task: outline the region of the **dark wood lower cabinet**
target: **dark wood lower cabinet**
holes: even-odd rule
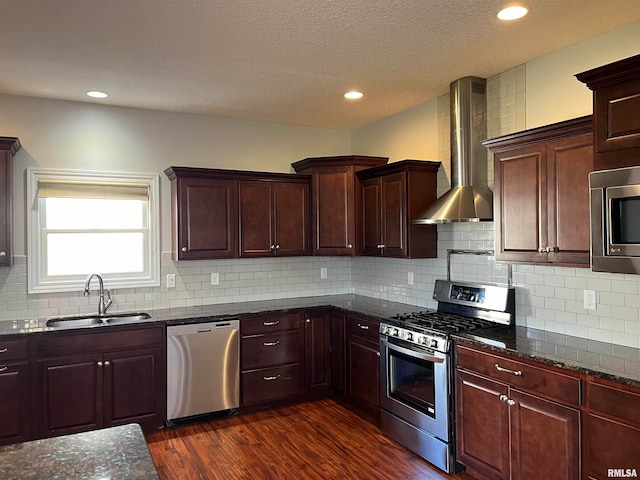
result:
[[[456,345],[456,459],[483,478],[495,480],[525,480],[534,479],[557,480],[577,480],[581,478],[581,434],[579,400],[579,379],[555,370],[545,370],[541,376],[543,366],[520,362],[512,357],[498,355],[466,346]]]
[[[306,392],[315,395],[321,395],[328,394],[332,388],[331,373],[331,316],[328,308],[315,311],[308,311],[305,315],[305,370]]]
[[[26,441],[31,439],[31,428],[29,404],[30,390],[28,367],[28,362],[2,364],[0,374],[0,445]]]
[[[333,388],[339,392],[344,393],[346,385],[346,316],[344,312],[336,311],[331,311],[331,375]]]
[[[379,321],[375,321],[367,317],[362,317],[354,315],[346,315],[346,358],[347,362],[346,367],[347,376],[346,383],[346,394],[348,399],[364,412],[368,414],[379,423],[380,391],[380,375],[379,330]]]
[[[161,426],[166,414],[166,390],[164,324],[147,328],[119,330],[116,326],[100,333],[81,331],[37,338],[33,349],[37,354],[32,374],[35,391],[32,407],[35,412],[35,431],[38,438],[68,434],[135,422],[148,430]]]

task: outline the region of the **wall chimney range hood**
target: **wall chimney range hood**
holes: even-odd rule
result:
[[[465,77],[450,83],[451,163],[451,189],[439,198],[427,209],[411,222],[415,224],[431,224],[455,222],[470,222],[493,220],[493,195],[487,184],[487,152],[481,142],[487,138],[486,119],[486,80],[478,77]]]

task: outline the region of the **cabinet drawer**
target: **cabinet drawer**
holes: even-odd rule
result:
[[[267,316],[263,315],[249,316],[242,316],[240,320],[240,327],[242,336],[247,335],[266,333],[287,330],[299,329],[301,322],[301,314],[297,313],[289,314]]]
[[[298,395],[302,393],[301,373],[300,364],[268,368],[241,373],[241,384],[243,403],[245,405],[260,403],[271,400],[275,400]]]
[[[301,338],[300,331],[287,331],[242,338],[242,369],[247,370],[291,363],[296,363],[300,361],[301,355]]]
[[[4,363],[9,360],[22,359],[27,357],[28,353],[28,344],[26,338],[19,339],[11,340],[6,340],[0,339],[0,365]]]
[[[457,346],[456,350],[458,367],[490,377],[509,384],[515,387],[520,387],[566,402],[574,404],[580,404],[580,382],[579,378],[523,363],[504,356],[495,355],[461,346]]]
[[[347,316],[347,330],[349,335],[357,336],[374,342],[379,344],[379,321],[360,317]]]
[[[591,382],[587,382],[585,400],[587,407],[602,413],[640,425],[640,392],[627,391],[607,385]]]

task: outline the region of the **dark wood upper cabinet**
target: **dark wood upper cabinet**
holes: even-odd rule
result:
[[[182,167],[171,167],[164,171],[171,181],[172,211],[172,256],[174,260],[189,260],[237,257],[238,247],[237,182],[235,178],[221,174],[213,170]]]
[[[310,174],[312,178],[311,194],[313,255],[348,256],[359,255],[362,249],[361,220],[362,191],[356,172],[366,169],[386,164],[389,158],[362,156],[339,156],[335,157],[325,157],[309,158],[293,163],[292,166],[297,174]]]
[[[640,106],[640,54],[632,57],[577,74],[576,77],[593,91],[593,114],[595,150],[594,155],[594,170],[606,169],[640,165]]]
[[[265,176],[261,180],[240,181],[239,188],[240,256],[273,256],[296,255],[301,256],[309,254],[309,194],[310,176],[283,175]]]
[[[525,263],[552,263],[556,265],[589,266],[590,235],[589,228],[590,222],[588,173],[593,170],[593,140],[591,115],[580,118],[504,136],[483,142],[494,154],[494,211],[496,256],[498,260]]]
[[[435,258],[437,254],[437,229],[435,225],[415,225],[410,222],[436,200],[437,174],[440,162],[406,160],[357,172],[362,188],[362,255],[410,258]]]
[[[186,260],[289,255],[309,255],[309,193],[310,177],[301,175],[180,167],[171,167],[164,171],[172,183],[172,210],[173,260]]]
[[[0,137],[0,266],[10,266],[13,264],[12,229],[12,164],[13,156],[20,150],[21,145],[17,137]]]

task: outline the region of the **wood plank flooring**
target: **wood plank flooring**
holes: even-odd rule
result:
[[[471,476],[465,473],[450,475],[444,474],[400,445],[382,435],[379,429],[333,399],[320,400],[275,409],[271,409],[169,428],[148,434],[146,439],[161,480],[186,480],[205,479],[300,480],[351,479],[472,480]]]

